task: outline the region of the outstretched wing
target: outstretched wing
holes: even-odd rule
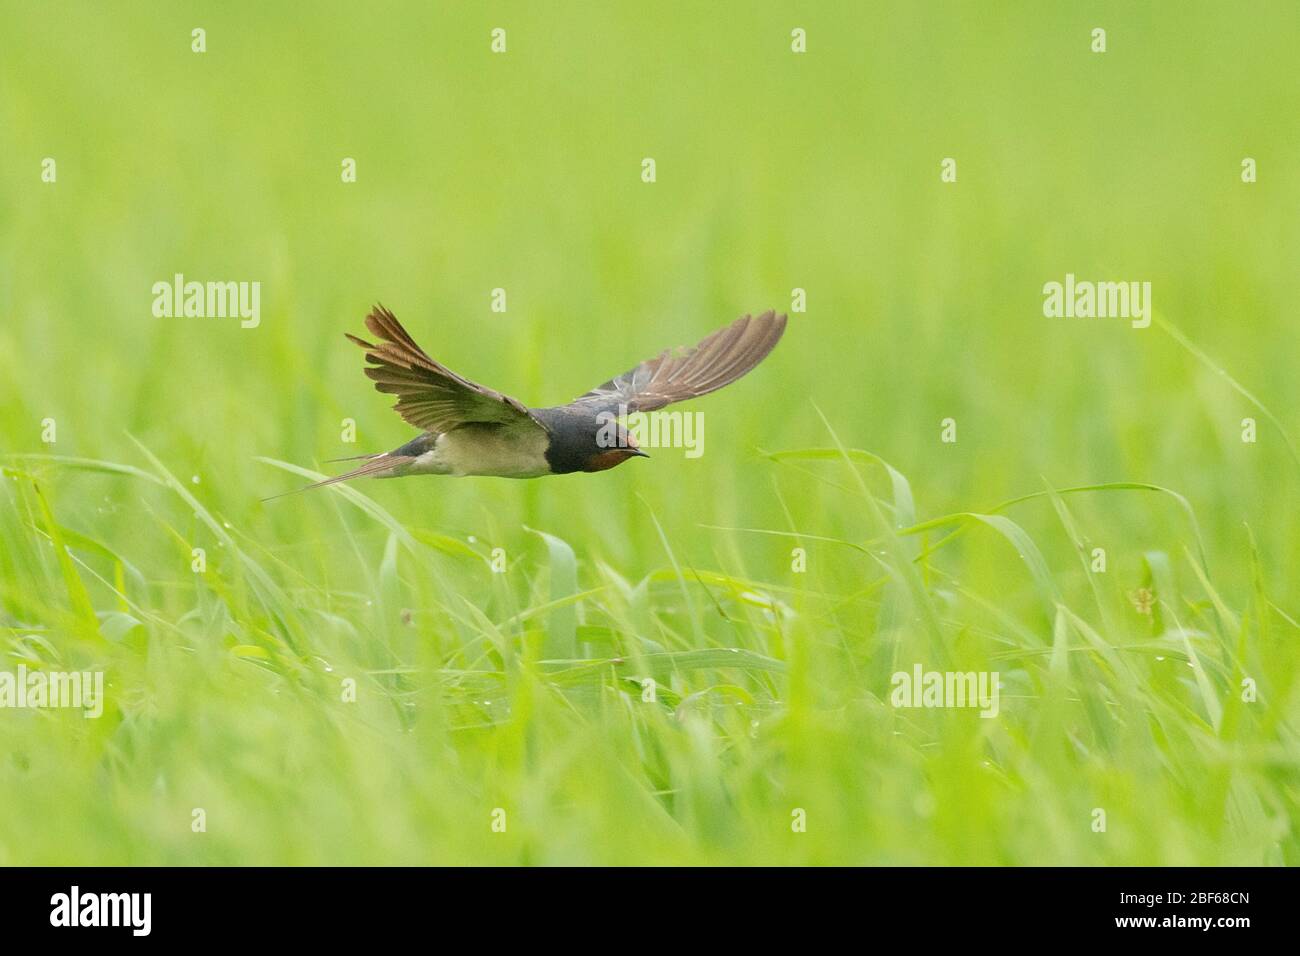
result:
[[[445,432],[470,422],[512,424],[530,422],[540,429],[541,425],[519,401],[464,378],[435,361],[418,346],[390,311],[378,305],[366,316],[365,323],[370,332],[381,340],[379,344],[373,344],[350,334],[346,337],[366,350],[366,375],[375,381],[377,391],[398,395],[396,410],[410,425],[431,432]]]
[[[766,357],[780,339],[788,318],[770,310],[756,317],[746,315],[709,336],[692,349],[667,350],[579,397],[571,404],[590,409],[592,413],[652,411],[672,403],[706,394],[730,384],[751,370]]]

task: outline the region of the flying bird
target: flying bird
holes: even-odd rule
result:
[[[337,460],[365,460],[353,470],[308,486],[304,490],[362,477],[392,477],[426,474],[528,478],[567,473],[604,471],[635,457],[648,457],[617,417],[647,411],[718,390],[745,375],[769,354],[783,334],[788,317],[768,311],[758,316],[745,315],[686,350],[668,349],[564,405],[534,409],[513,398],[460,376],[426,354],[388,309],[377,305],[364,320],[376,343],[344,333],[365,351],[366,373],[379,392],[397,395],[396,412],[422,433],[390,452]]]

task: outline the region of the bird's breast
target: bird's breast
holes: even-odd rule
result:
[[[420,465],[430,471],[460,476],[495,476],[517,478],[527,478],[550,474],[550,469],[545,454],[549,440],[545,431],[537,427],[518,428],[498,425],[465,425],[439,435],[432,451],[421,457]]]

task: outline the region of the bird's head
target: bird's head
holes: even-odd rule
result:
[[[596,472],[610,469],[634,457],[651,457],[641,449],[632,434],[620,424],[614,431],[614,440],[610,441],[609,429],[598,431],[582,468],[583,472]]]

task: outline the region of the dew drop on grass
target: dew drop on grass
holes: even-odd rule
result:
[[[197,474],[192,476],[191,480],[192,484],[196,485],[200,483],[200,478]]]

